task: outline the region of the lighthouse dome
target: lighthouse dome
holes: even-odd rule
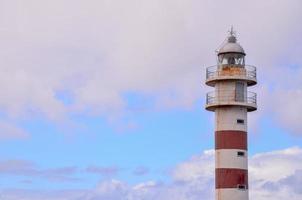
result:
[[[230,35],[227,40],[227,42],[223,44],[223,46],[219,49],[218,54],[218,55],[226,53],[239,53],[245,55],[244,49],[242,47],[238,42],[237,44],[237,40],[235,36],[234,35]]]

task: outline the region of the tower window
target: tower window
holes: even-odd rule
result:
[[[238,157],[244,157],[245,156],[245,152],[241,151],[238,151],[237,154]]]
[[[242,119],[237,119],[237,123],[240,124],[244,124],[244,120]]]
[[[239,190],[246,190],[247,189],[246,185],[240,184],[238,184],[237,187]]]

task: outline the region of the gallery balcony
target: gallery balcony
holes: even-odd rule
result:
[[[243,65],[245,66],[239,65],[232,65],[226,64],[228,65],[217,65],[208,67],[206,71],[206,85],[214,87],[216,82],[222,80],[237,80],[246,81],[248,86],[252,86],[256,84],[257,84],[256,69],[256,67],[249,65]]]

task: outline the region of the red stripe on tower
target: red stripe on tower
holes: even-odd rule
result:
[[[244,169],[227,169],[219,168],[215,170],[215,184],[217,189],[222,188],[237,188],[241,186],[245,186],[246,189],[248,189],[248,171]]]
[[[247,150],[247,132],[243,131],[216,131],[215,134],[215,149],[238,149]]]

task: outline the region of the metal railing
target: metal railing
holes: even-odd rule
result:
[[[225,91],[222,93],[216,92],[215,91],[207,93],[206,99],[206,103],[207,105],[218,104],[225,104],[237,102],[239,103],[252,104],[256,105],[257,103],[257,94],[253,92],[248,92],[245,94],[236,94],[236,92],[235,91],[231,92]]]
[[[226,76],[241,76],[253,79],[256,79],[256,67],[254,66],[248,65],[244,65],[243,67],[239,65],[216,65],[208,67],[207,66],[206,73],[206,79],[219,78],[217,77]]]

